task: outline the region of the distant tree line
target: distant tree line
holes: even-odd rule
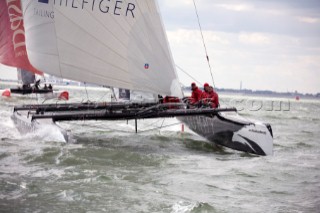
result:
[[[320,93],[313,94],[309,93],[304,94],[297,91],[293,92],[277,92],[269,90],[260,90],[242,89],[243,90],[235,89],[217,88],[214,89],[219,93],[219,92],[226,93],[233,93],[244,94],[263,95],[279,96],[284,96],[289,97],[287,96],[297,97],[297,96],[301,97],[320,98]],[[184,87],[185,90],[191,90],[191,87]]]

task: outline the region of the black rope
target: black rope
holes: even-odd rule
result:
[[[213,86],[215,89],[214,77],[213,79],[212,69],[210,63],[208,54],[207,49],[204,38],[201,25],[200,23],[200,19],[199,17],[197,8],[195,0],[193,0],[194,5],[197,18],[199,27],[201,34],[202,39],[205,51],[206,57],[208,64],[212,80]]]

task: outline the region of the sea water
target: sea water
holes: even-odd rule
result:
[[[236,105],[242,115],[249,118],[261,120],[272,125],[274,136],[274,156],[261,157],[211,145],[202,138],[188,131],[181,133],[181,124],[175,119],[158,119],[138,121],[139,132],[135,135],[133,123],[124,121],[109,122],[105,121],[86,121],[68,122],[59,124],[70,131],[72,137],[71,142],[65,143],[59,132],[52,131],[50,127],[23,136],[19,134],[10,118],[13,106],[25,103],[37,103],[42,102],[35,98],[0,98],[0,212],[246,212],[320,212],[320,100],[304,100],[296,101],[292,98],[252,97],[241,95],[231,95],[220,94],[222,105]],[[105,91],[87,91],[69,89],[73,101],[102,101],[111,95]]]

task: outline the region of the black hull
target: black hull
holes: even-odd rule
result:
[[[238,116],[237,119],[228,118],[221,114],[210,116],[203,116],[183,117],[179,117],[179,120],[186,124],[191,130],[213,143],[236,150],[263,156],[272,154],[273,144],[271,128],[264,124],[251,122],[245,119],[241,120]]]
[[[24,95],[33,94],[42,94],[53,93],[53,90],[47,89],[38,89],[38,90],[31,88],[24,88],[26,89],[18,88],[12,88],[10,89],[11,93],[16,94]]]

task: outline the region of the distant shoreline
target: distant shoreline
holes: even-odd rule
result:
[[[320,99],[320,93],[315,94],[307,93],[305,94],[297,92],[277,92],[269,90],[258,90],[244,89],[240,90],[236,89],[215,88],[215,89],[218,93],[228,94],[247,95],[253,96],[276,97],[303,98]],[[76,82],[61,82],[57,83],[51,82],[46,82],[58,86],[63,86],[90,87],[99,87],[103,88],[102,86],[91,84],[87,84]],[[14,80],[8,80],[0,79],[0,84],[15,85],[18,85],[18,81]],[[191,91],[191,87],[183,87],[182,89],[185,91]],[[1,87],[3,89],[0,85],[0,89]]]
[[[257,90],[243,89],[241,90],[233,89],[215,88],[215,91],[217,91],[217,93],[225,93],[241,95],[263,96],[268,97],[280,97],[305,98],[312,98],[312,99],[316,98],[320,98],[320,93],[315,94],[307,93],[305,94],[297,92],[278,92],[267,90]],[[191,87],[185,87],[184,90],[189,91],[191,90]]]

